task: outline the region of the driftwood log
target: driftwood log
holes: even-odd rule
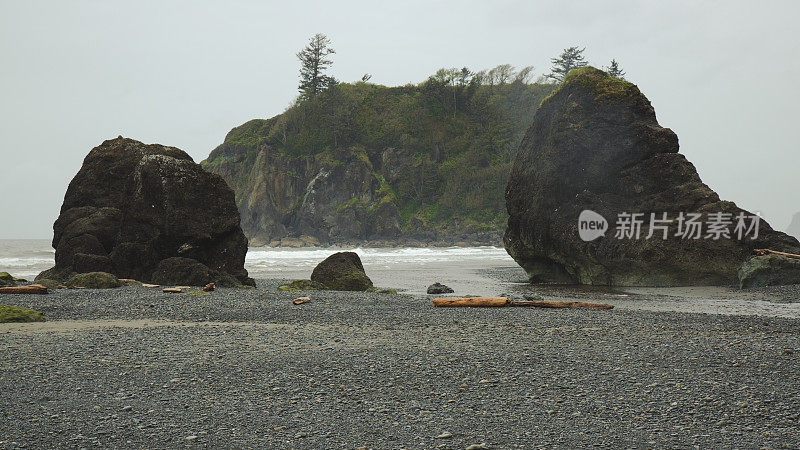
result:
[[[48,292],[47,287],[41,285],[35,284],[31,284],[33,285],[10,287],[4,287],[0,288],[0,294],[47,294]]]
[[[308,297],[298,297],[300,298],[295,298],[292,303],[295,305],[298,305],[310,302],[311,299]]]
[[[763,256],[769,254],[776,254],[793,258],[797,258],[800,259],[800,255],[772,250],[768,249],[754,249],[753,251],[756,255]]]
[[[433,299],[433,303],[435,307],[504,307],[508,306],[515,307],[556,308],[590,309],[605,310],[614,308],[614,306],[609,304],[574,301],[536,300],[511,300],[505,297],[447,297]]]

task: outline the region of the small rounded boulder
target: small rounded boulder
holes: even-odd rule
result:
[[[353,252],[338,252],[330,256],[318,264],[313,271],[311,277],[311,281],[321,283],[331,290],[352,291],[365,291],[373,288],[373,284],[365,272],[359,256]]]

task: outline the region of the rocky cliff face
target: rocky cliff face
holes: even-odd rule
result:
[[[75,273],[108,272],[124,278],[154,282],[157,272],[160,283],[201,284],[214,281],[224,284],[253,283],[243,266],[248,243],[241,230],[233,193],[221,177],[205,171],[180,149],[154,144],[150,146],[131,139],[119,138],[102,142],[87,155],[80,170],[69,184],[59,216],[54,225],[55,267],[40,274],[38,278],[65,280]],[[204,276],[170,280],[170,274],[178,270]],[[179,260],[181,267],[163,262]]]
[[[754,247],[796,252],[800,246],[797,240],[773,229],[761,220],[757,240],[747,236],[739,240],[735,234],[736,218],[739,214],[752,215],[730,202],[720,200],[717,194],[701,181],[694,166],[678,150],[678,139],[674,132],[659,125],[650,102],[633,84],[613,78],[599,70],[589,67],[570,72],[561,88],[543,102],[522,142],[512,168],[506,192],[506,199],[509,216],[504,242],[507,251],[528,273],[533,282],[576,283],[610,285],[690,285],[735,283],[738,267],[751,257]],[[579,217],[584,210],[594,211],[607,219],[609,228],[604,235],[585,242],[579,235]],[[699,236],[677,236],[681,226],[677,221],[681,214],[698,213],[704,226]],[[708,224],[718,212],[731,221],[727,228],[731,236],[709,237]],[[633,227],[617,224],[626,213],[642,214],[639,235],[615,236],[620,228],[627,232]],[[672,222],[651,222],[651,217],[666,218]],[[660,227],[667,227],[667,239]]]
[[[220,175],[238,190],[237,203],[242,215],[242,227],[248,233],[254,246],[263,245],[290,236],[309,236],[322,243],[395,239],[400,236],[400,219],[395,196],[387,187],[380,174],[362,149],[354,148],[340,149],[306,157],[292,157],[280,154],[272,146],[264,145],[255,154],[238,152],[224,144],[214,151],[209,158],[217,162],[206,166],[211,171]]]
[[[206,169],[222,176],[235,192],[243,229],[253,245],[273,244],[344,243],[420,244],[433,242],[499,245],[506,219],[503,195],[512,154],[541,100],[554,89],[551,85],[516,83],[484,85],[477,81],[459,86],[433,77],[417,86],[388,87],[364,83],[342,83],[269,119],[255,119],[231,130],[221,145],[202,163]]]

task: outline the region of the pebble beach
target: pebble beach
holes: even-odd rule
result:
[[[47,323],[0,324],[0,349],[4,355],[0,381],[0,448],[98,447],[363,448],[576,448],[580,447],[671,448],[797,448],[800,444],[800,322],[793,318],[643,310],[621,307],[608,311],[519,308],[432,308],[430,296],[322,291],[284,292],[276,288],[286,280],[258,279],[256,289],[221,289],[208,293],[165,294],[158,289],[130,286],[109,290],[58,290],[48,295],[0,296],[0,302],[26,306],[46,313]],[[586,291],[580,297],[590,301],[608,301],[615,293]],[[647,300],[650,293],[628,293],[624,301]],[[312,301],[294,306],[291,299],[307,294]],[[780,289],[790,297],[796,285]]]

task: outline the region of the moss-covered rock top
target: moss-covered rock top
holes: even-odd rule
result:
[[[577,86],[582,86],[593,90],[595,94],[595,100],[611,99],[618,98],[629,98],[636,95],[641,95],[641,93],[636,85],[627,81],[614,77],[603,71],[590,66],[586,66],[570,71],[566,76],[560,90],[566,89]]]
[[[233,129],[225,137],[225,142],[235,146],[253,146],[257,145],[262,141],[262,137],[268,134],[275,121],[274,119],[253,119]]]
[[[93,289],[97,289],[116,288],[122,285],[118,278],[112,274],[103,272],[91,272],[89,273],[77,274],[68,280],[67,286],[72,287],[81,287]]]
[[[0,305],[0,323],[16,323],[33,322],[46,321],[45,316],[40,312],[24,307],[9,305]]]
[[[0,287],[11,287],[15,286],[20,282],[26,282],[26,279],[17,278],[13,276],[7,272],[0,272]]]

